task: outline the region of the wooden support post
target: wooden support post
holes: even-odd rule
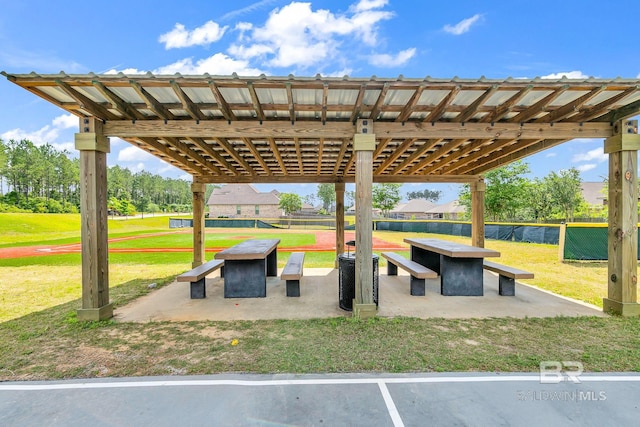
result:
[[[78,319],[82,321],[97,321],[111,318],[113,314],[113,306],[109,299],[108,231],[107,192],[107,154],[109,150],[109,140],[102,132],[102,122],[92,119],[80,119],[80,132],[75,135],[75,146],[80,153],[81,250],[82,256],[82,308],[77,311]]]
[[[640,306],[637,301],[637,288],[638,232],[637,228],[638,216],[637,211],[638,201],[637,178],[637,151],[640,147],[640,137],[637,133],[637,121],[625,120],[614,125],[614,136],[605,139],[604,152],[609,154],[609,214],[608,237],[608,297],[603,299],[603,311],[625,316],[640,316]]]
[[[339,182],[335,183],[336,201],[336,252],[335,267],[338,268],[338,257],[344,250],[345,238],[344,234],[345,230],[344,223],[345,212],[344,208],[345,186],[345,182]]]
[[[205,184],[198,182],[194,177],[194,181],[191,186],[191,189],[193,197],[193,257],[192,268],[202,265],[205,261],[205,215],[204,211],[205,203]]]
[[[369,318],[375,316],[377,307],[374,301],[373,288],[372,235],[372,199],[373,165],[373,152],[375,148],[375,136],[373,132],[373,122],[369,120],[358,120],[357,125],[357,132],[354,136],[353,147],[356,157],[356,175],[355,179],[356,189],[356,244],[355,267],[355,297],[353,303],[353,316],[357,318]]]
[[[484,208],[486,185],[484,181],[478,181],[471,184],[472,212],[472,245],[478,247],[484,247],[485,245],[484,239],[485,239]]]

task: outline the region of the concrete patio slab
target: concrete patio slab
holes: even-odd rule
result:
[[[115,310],[115,320],[125,322],[214,320],[219,321],[274,319],[301,319],[351,316],[351,312],[343,310],[338,306],[338,271],[334,269],[316,269],[306,268],[300,287],[301,297],[286,297],[286,283],[278,277],[268,277],[267,282],[267,296],[263,298],[223,298],[223,280],[216,272],[206,279],[206,299],[189,299],[189,283],[174,282]],[[498,296],[498,275],[485,271],[484,296],[443,296],[439,294],[440,279],[426,279],[426,296],[410,296],[409,291],[409,275],[400,271],[398,276],[388,276],[381,272],[379,279],[379,299],[378,316],[389,317],[443,318],[536,317],[575,316],[606,316],[600,308],[564,297],[521,283],[516,283],[516,296]]]

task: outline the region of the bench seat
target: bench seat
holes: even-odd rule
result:
[[[484,270],[485,269],[499,274],[499,295],[506,296],[515,296],[515,279],[531,279],[535,277],[533,273],[516,268],[499,264],[494,262],[486,261],[486,259],[483,263]]]
[[[292,252],[281,274],[281,279],[286,281],[286,295],[289,297],[300,297],[300,280],[303,275],[303,266],[305,254],[304,252]]]
[[[221,277],[224,277],[224,260],[215,259],[196,267],[189,271],[182,274],[177,277],[177,282],[190,282],[190,295],[191,299],[201,299],[206,297],[205,277],[217,269],[221,269]]]
[[[414,261],[408,259],[397,253],[391,252],[382,252],[381,254],[387,261],[387,275],[392,276],[397,275],[397,268],[399,267],[409,272],[411,276],[410,283],[410,294],[416,296],[425,296],[425,279],[437,278],[438,274],[434,271]]]

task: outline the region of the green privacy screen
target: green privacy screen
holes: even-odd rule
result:
[[[564,260],[608,260],[608,224],[567,224],[564,242],[563,254]],[[640,254],[640,238],[639,241],[639,249],[638,253]]]

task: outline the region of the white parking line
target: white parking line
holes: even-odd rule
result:
[[[380,381],[378,384],[388,410],[390,416],[393,422],[395,427],[405,427],[399,413],[384,381]]]
[[[0,391],[30,391],[80,389],[127,388],[193,386],[248,386],[252,387],[269,386],[304,385],[330,385],[373,384],[448,383],[515,382],[521,381],[526,382],[540,382],[540,376],[535,374],[527,375],[483,376],[448,376],[407,378],[401,377],[379,378],[336,378],[264,380],[227,380],[223,379],[199,380],[167,380],[127,381],[106,379],[105,382],[73,382],[34,384],[24,383],[0,383]],[[581,382],[640,382],[640,375],[583,375],[579,376]]]

